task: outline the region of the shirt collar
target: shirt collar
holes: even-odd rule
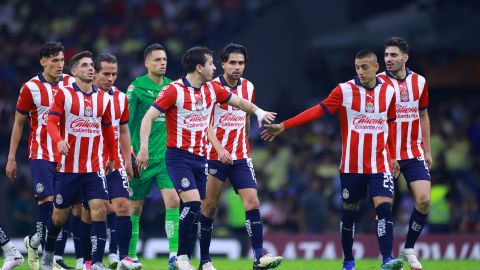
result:
[[[92,90],[94,90],[90,93],[87,93],[83,92],[80,88],[76,83],[75,81],[73,84],[72,82],[72,86],[76,92],[77,91],[78,91],[88,96],[93,94],[94,93],[98,92],[99,90],[93,83],[92,86]]]
[[[183,85],[189,88],[191,88],[195,90],[195,91],[199,91],[201,87],[200,88],[196,88],[192,86],[186,78],[187,77],[183,77],[181,78],[182,80]]]
[[[406,74],[405,78],[401,79],[397,79],[400,81],[404,81],[408,76],[412,74],[412,72],[407,66],[406,69]],[[385,70],[385,73],[388,77],[396,79],[397,78],[393,77],[391,73],[387,70]]]
[[[364,88],[368,90],[371,90],[376,89],[374,88],[380,84],[382,84],[382,82],[377,76],[376,79],[376,85],[372,88],[368,88],[362,85],[358,76],[357,75],[354,79],[355,84],[360,87]]]
[[[226,81],[223,75],[223,74],[219,76],[219,79],[222,85],[225,86],[229,87],[230,88],[235,89],[241,85],[241,81],[239,78],[237,81],[237,85],[233,87],[230,86]]]
[[[43,83],[48,83],[54,86],[58,85],[58,82],[61,81],[63,81],[64,80],[63,75],[63,73],[61,77],[60,77],[59,81],[56,82],[51,83],[47,81],[45,77],[44,77],[42,73],[39,73],[38,76],[39,80]]]

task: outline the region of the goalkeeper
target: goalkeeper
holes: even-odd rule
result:
[[[139,235],[139,220],[142,210],[144,198],[149,195],[152,184],[155,184],[162,194],[166,210],[165,221],[165,228],[166,234],[169,244],[169,269],[175,269],[173,263],[175,260],[178,247],[179,198],[167,173],[165,163],[166,139],[167,134],[166,131],[165,116],[162,114],[152,125],[152,131],[149,141],[149,165],[140,173],[140,178],[130,182],[130,186],[133,192],[130,198],[131,204],[132,235],[129,248],[129,257],[133,259],[137,259],[136,248]],[[167,59],[166,52],[163,46],[159,44],[152,44],[145,49],[143,54],[145,65],[148,73],[135,79],[128,88],[127,93],[130,114],[129,129],[131,136],[131,144],[135,153],[139,153],[140,141],[140,125],[145,113],[150,107],[163,87],[173,81],[165,76],[167,64]]]

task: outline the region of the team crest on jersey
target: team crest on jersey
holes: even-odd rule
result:
[[[63,198],[61,194],[57,194],[56,198],[55,201],[56,199],[56,204],[59,205],[61,205],[63,202]]]
[[[209,172],[211,175],[215,175],[217,173],[217,169],[211,168],[210,167]]]
[[[343,199],[348,199],[349,197],[349,192],[345,187],[342,192],[342,195]]]
[[[375,109],[374,103],[371,101],[367,101],[365,107],[365,111],[368,113],[373,113]]]
[[[185,177],[181,179],[181,186],[184,188],[186,188],[190,186],[190,180],[189,182],[188,178]]]
[[[201,95],[200,94],[196,94],[194,95],[195,97],[195,106],[196,110],[203,110],[204,106],[203,105],[203,99]]]
[[[403,102],[408,102],[409,100],[409,95],[408,90],[406,86],[402,84],[401,86],[400,84],[400,100]]]
[[[37,193],[42,193],[44,191],[44,187],[43,184],[39,183],[36,185],[36,189]]]
[[[93,115],[93,110],[91,106],[87,106],[85,109],[85,116],[90,117]]]

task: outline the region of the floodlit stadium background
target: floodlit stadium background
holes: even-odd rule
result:
[[[5,168],[16,101],[21,84],[41,71],[37,55],[39,46],[46,41],[61,41],[66,47],[66,60],[81,50],[114,53],[118,58],[120,70],[117,86],[124,90],[135,77],[145,73],[141,53],[148,44],[158,42],[166,46],[169,59],[167,76],[174,79],[182,75],[179,60],[184,51],[193,45],[206,45],[217,53],[229,42],[240,43],[249,49],[249,61],[244,75],[256,85],[256,102],[265,109],[278,112],[278,119],[283,120],[319,102],[337,83],[346,81],[354,77],[353,58],[356,51],[366,48],[376,50],[383,71],[383,40],[392,35],[404,36],[410,44],[410,59],[407,66],[425,76],[429,85],[433,159],[432,182],[434,195],[447,191],[445,196],[432,195],[432,208],[427,228],[416,246],[423,258],[444,259],[465,258],[480,259],[480,40],[480,3],[473,1],[423,0],[364,1],[348,0],[330,1],[266,0],[170,0],[38,1],[2,0],[0,4],[0,77],[0,162],[0,221],[12,238],[19,238],[34,231],[35,210],[27,154],[27,126],[17,156],[19,181],[12,183],[5,177]],[[337,167],[341,156],[339,127],[336,118],[330,117],[290,131],[273,143],[259,141],[259,130],[255,126],[251,135],[252,153],[258,181],[267,242],[265,246],[269,251],[295,258],[342,257],[338,234],[341,202]],[[233,257],[250,256],[242,216],[234,215],[241,205],[231,190],[226,188],[215,224],[214,234],[218,239],[212,242],[212,252]],[[142,252],[144,256],[151,257],[168,252],[163,231],[164,208],[159,192],[154,191],[145,206],[141,223]],[[395,208],[395,253],[406,235],[413,201],[402,179],[398,187]],[[377,257],[376,250],[367,249],[368,242],[375,241],[374,210],[365,200],[356,230],[360,235],[354,251],[366,257]],[[217,65],[219,75],[222,69]]]

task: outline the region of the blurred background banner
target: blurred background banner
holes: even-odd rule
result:
[[[142,58],[143,49],[149,44],[158,42],[166,47],[168,58],[167,76],[174,79],[182,75],[180,57],[185,50],[195,45],[205,45],[214,50],[216,60],[222,47],[232,41],[248,47],[249,57],[245,75],[256,86],[256,103],[265,109],[278,112],[278,120],[282,121],[315,104],[327,96],[337,83],[348,81],[355,75],[354,56],[359,49],[369,48],[377,53],[383,72],[383,41],[390,36],[401,36],[410,43],[408,67],[424,76],[429,84],[432,154],[433,158],[431,211],[426,228],[417,245],[421,255],[432,258],[453,256],[478,259],[480,224],[480,29],[480,1],[414,0],[374,1],[342,0],[330,1],[280,0],[132,0],[72,1],[34,0],[0,0],[0,142],[0,221],[12,237],[21,237],[33,232],[35,212],[32,182],[27,157],[27,127],[17,153],[18,181],[12,184],[5,176],[5,168],[17,97],[22,83],[41,72],[37,51],[45,41],[60,41],[66,46],[66,63],[75,53],[88,49],[96,54],[106,52],[116,54],[119,65],[118,88],[124,91],[134,78],[146,72]],[[322,245],[309,254],[322,257],[329,242],[335,243],[330,254],[340,256],[338,231],[341,203],[338,167],[341,155],[341,137],[337,117],[328,117],[289,131],[272,143],[260,142],[258,126],[254,126],[250,136],[252,151],[267,238],[280,255],[291,252],[300,257],[306,257],[304,239]],[[214,237],[234,239],[240,243],[241,254],[247,254],[248,242],[244,228],[244,212],[236,194],[227,185],[215,223]],[[141,229],[144,244],[164,236],[163,223],[165,212],[160,192],[153,190],[144,207]],[[394,210],[396,249],[406,234],[410,215],[414,202],[404,180],[400,179],[397,186]],[[366,235],[358,237],[358,245],[364,248],[364,256],[377,256],[369,246],[373,243],[375,211],[366,199],[361,206],[356,231]],[[218,64],[217,76],[222,72]]]
[[[343,256],[340,239],[337,235],[312,234],[280,234],[268,235],[265,236],[264,248],[272,255],[280,255],[287,259],[341,259]],[[422,237],[415,245],[419,260],[480,260],[480,236],[453,236],[441,235]],[[242,246],[240,239],[228,238],[213,238],[211,244],[210,253],[214,256],[225,257],[229,259],[238,259],[244,257],[251,257],[251,252],[248,246]],[[139,242],[138,247],[138,254],[148,259],[154,259],[160,256],[168,256],[168,242],[166,238],[149,238]],[[378,258],[380,255],[376,246],[377,242],[376,236],[371,234],[360,234],[355,237],[355,241],[353,247],[355,258]],[[396,237],[394,240],[393,251],[396,255],[404,244],[402,237]],[[74,255],[74,250],[73,241],[68,240],[65,250],[66,254]],[[21,238],[11,240],[18,245],[20,252],[26,252]],[[196,258],[200,257],[198,242],[194,254]]]

